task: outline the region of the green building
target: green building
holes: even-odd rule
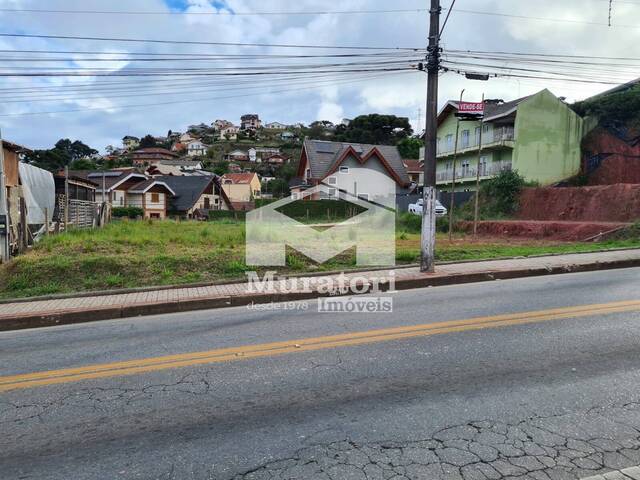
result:
[[[545,186],[564,180],[579,173],[581,160],[581,143],[584,133],[584,120],[571,110],[568,105],[546,89],[536,94],[509,102],[487,100],[485,106],[484,122],[473,120],[460,122],[457,150],[455,146],[457,101],[449,101],[439,113],[438,120],[437,187],[442,191],[450,190],[453,175],[454,157],[456,164],[456,191],[474,190],[478,165],[480,132],[482,128],[482,151],[480,157],[480,180],[488,179],[506,169],[516,170],[527,180]]]

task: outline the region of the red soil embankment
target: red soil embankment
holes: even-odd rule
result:
[[[548,187],[542,188],[525,188],[521,194],[519,211],[517,217],[522,220],[589,222],[633,222],[640,219],[640,184],[615,184],[598,186],[557,188]]]
[[[537,239],[565,241],[583,241],[599,235],[629,225],[625,223],[597,222],[528,221],[479,221],[477,231],[480,236],[503,237],[520,237],[532,239]],[[473,222],[457,222],[458,228],[468,233],[473,233]]]

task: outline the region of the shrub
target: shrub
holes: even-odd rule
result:
[[[499,217],[512,215],[518,209],[519,203],[519,196],[525,184],[524,178],[515,171],[509,170],[504,170],[499,175],[488,180],[481,186],[480,193],[480,200],[483,210],[483,214],[487,216]]]
[[[397,230],[402,230],[409,233],[421,233],[422,218],[421,216],[406,212],[404,212],[398,216],[396,226]]]
[[[127,218],[134,219],[139,218],[144,216],[144,209],[137,207],[114,207],[112,210],[112,216],[115,218]]]
[[[215,221],[216,220],[225,220],[230,219],[241,220],[245,220],[246,215],[247,211],[240,211],[218,210],[209,210],[209,220]]]

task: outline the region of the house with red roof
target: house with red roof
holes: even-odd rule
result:
[[[261,197],[261,184],[259,176],[254,172],[246,173],[231,173],[225,174],[222,178],[222,187],[225,193],[231,202],[234,210],[250,210],[254,208],[254,200]]]

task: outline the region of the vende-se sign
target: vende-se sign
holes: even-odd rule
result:
[[[461,115],[466,115],[483,116],[484,112],[484,103],[480,102],[459,102],[458,107],[458,113]]]

